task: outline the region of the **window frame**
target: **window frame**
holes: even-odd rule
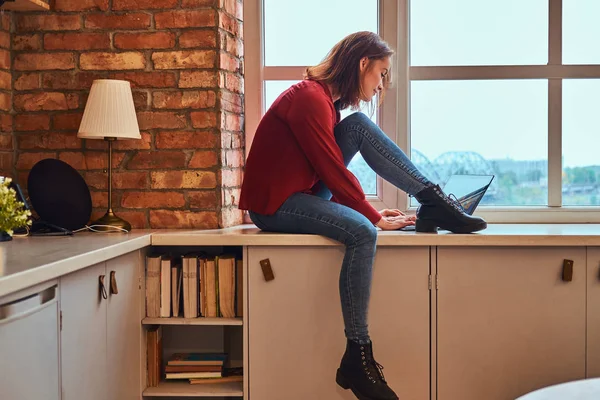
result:
[[[378,111],[380,124],[385,133],[410,156],[410,82],[420,80],[519,79],[548,79],[548,206],[504,207],[480,206],[476,214],[493,223],[600,223],[600,206],[562,206],[562,79],[600,78],[599,65],[562,65],[562,0],[547,0],[549,8],[548,41],[548,65],[430,66],[409,66],[410,0],[379,0],[379,33],[396,52],[392,66],[395,83],[386,94],[386,99]],[[246,155],[263,112],[264,106],[264,82],[268,80],[299,80],[306,66],[265,67],[263,40],[264,30],[263,11],[263,0],[244,0],[245,73],[245,111]],[[413,213],[417,210],[410,206],[407,194],[377,176],[377,196],[366,196],[376,209],[395,208]]]

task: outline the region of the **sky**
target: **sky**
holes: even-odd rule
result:
[[[411,86],[411,144],[431,160],[448,151],[475,151],[488,159],[547,160],[548,103],[547,80],[412,81]],[[411,2],[410,57],[412,66],[481,65],[542,65],[548,63],[548,0],[419,0]],[[319,62],[334,44],[349,33],[361,30],[377,31],[377,0],[306,0],[300,3],[293,0],[265,0],[265,65],[270,66],[314,65]],[[565,167],[592,165],[600,165],[597,145],[600,132],[600,79],[563,80],[563,161]],[[563,64],[600,64],[600,0],[563,0]],[[266,82],[266,105],[270,105],[276,96],[294,82]]]

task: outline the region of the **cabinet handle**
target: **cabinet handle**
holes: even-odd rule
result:
[[[574,260],[564,259],[563,262],[562,280],[566,282],[568,282],[572,281],[573,277],[573,268]]]
[[[111,271],[110,274],[110,294],[118,294],[118,290],[115,271]]]
[[[100,275],[99,278],[100,294],[102,298],[107,299],[107,294],[105,285],[104,281],[105,275]]]

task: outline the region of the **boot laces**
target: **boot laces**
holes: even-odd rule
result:
[[[377,380],[374,375],[376,375],[383,383],[387,383],[384,377],[383,372],[384,367],[376,361],[373,358],[372,354],[362,346],[361,347],[361,357],[365,372],[367,375],[369,380],[373,383],[377,383]],[[371,374],[372,370],[375,373]],[[365,350],[367,351],[365,355]]]
[[[465,211],[464,209],[454,194],[450,193],[449,195],[446,195],[436,184],[435,191],[446,203],[450,205],[459,212],[464,213]]]

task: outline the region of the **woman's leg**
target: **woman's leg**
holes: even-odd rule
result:
[[[367,343],[369,339],[367,320],[367,315],[372,277],[372,267],[376,248],[377,230],[369,220],[361,214],[345,206],[312,195],[297,193],[289,197],[274,215],[261,215],[250,212],[251,219],[261,230],[289,233],[301,233],[322,235],[343,243],[346,247],[345,253],[340,274],[339,288],[346,338],[362,343]]]

